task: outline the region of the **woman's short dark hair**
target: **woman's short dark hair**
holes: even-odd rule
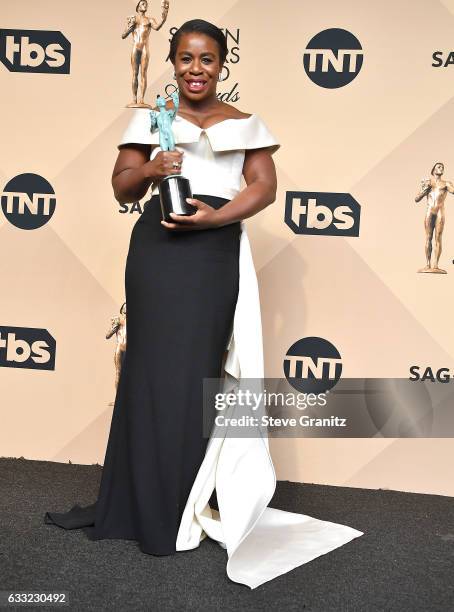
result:
[[[169,58],[173,65],[175,63],[176,53],[180,38],[183,34],[195,32],[201,33],[214,39],[218,44],[219,49],[220,65],[222,66],[226,59],[228,51],[226,38],[221,29],[211,23],[201,19],[195,19],[186,22],[176,31],[171,40],[170,45]]]
[[[139,1],[136,6],[136,13],[138,10],[139,6],[142,1],[143,0],[139,0]],[[147,8],[148,6],[148,0],[145,0],[147,4]]]

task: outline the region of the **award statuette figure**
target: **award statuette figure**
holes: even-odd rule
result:
[[[106,339],[110,339],[115,333],[116,337],[116,343],[114,356],[115,372],[115,390],[117,390],[122,366],[126,349],[126,302],[124,302],[120,309],[120,316],[111,317],[111,326],[106,335]]]
[[[424,273],[447,274],[446,270],[439,267],[439,261],[442,250],[442,238],[445,222],[445,202],[448,192],[454,195],[454,185],[453,181],[443,179],[443,175],[445,168],[443,163],[437,161],[432,168],[430,178],[421,181],[421,186],[419,191],[415,198],[417,203],[425,197],[427,198],[427,204],[424,222],[426,240],[425,244],[426,266],[418,270],[419,273]],[[434,247],[434,252],[432,257],[433,245]]]
[[[163,220],[170,222],[174,221],[169,213],[188,216],[197,213],[197,208],[186,202],[186,198],[192,198],[192,193],[189,180],[180,174],[172,174],[162,179],[159,183],[159,193],[162,216]],[[175,142],[172,130],[171,124],[177,112],[179,103],[178,93],[174,91],[171,95],[174,105],[174,109],[166,109],[166,103],[164,98],[158,94],[157,99],[157,105],[160,111],[150,110],[151,126],[151,131],[159,130],[159,137],[160,147],[162,151],[176,151]],[[177,162],[174,162],[174,167],[178,168]]]
[[[132,80],[132,85],[133,101],[127,105],[127,107],[138,108],[150,108],[152,107],[144,102],[144,98],[147,85],[147,74],[149,59],[149,38],[151,29],[159,30],[166,20],[168,14],[169,6],[168,0],[162,0],[161,5],[161,19],[150,18],[145,14],[148,8],[148,4],[147,0],[140,0],[136,6],[136,15],[128,17],[126,27],[122,34],[122,39],[124,39],[132,33],[133,43],[131,54]],[[140,89],[139,86],[139,67],[140,69]]]

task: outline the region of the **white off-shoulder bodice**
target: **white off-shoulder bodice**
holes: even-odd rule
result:
[[[191,187],[193,194],[207,194],[232,199],[241,190],[241,180],[246,149],[269,147],[273,154],[280,146],[276,139],[259,116],[255,113],[244,119],[226,119],[207,128],[200,127],[177,114],[171,124],[177,148],[184,152],[181,173],[190,180]],[[150,144],[152,148],[150,159],[154,158],[161,149],[159,145],[159,133],[157,129],[151,132],[150,110],[144,109],[135,109],[133,116],[123,135],[119,146],[130,143]],[[159,194],[158,187],[154,184],[152,188],[152,195]]]

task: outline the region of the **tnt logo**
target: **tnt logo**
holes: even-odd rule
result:
[[[1,194],[1,204],[4,215],[12,225],[22,229],[36,229],[47,223],[54,213],[56,204],[55,192],[49,182],[39,175],[29,173],[25,173],[16,176],[8,182]]]
[[[337,383],[341,376],[342,368],[341,356],[335,346],[325,339],[318,337],[307,337],[297,341],[288,350],[283,363],[284,372],[289,384],[299,391],[309,393],[322,393],[332,388]]]
[[[70,74],[70,64],[71,44],[60,31],[24,30],[2,29],[0,33],[0,60],[10,72],[24,72]]]
[[[0,367],[26,368],[30,369],[55,370],[56,341],[47,330],[35,328],[13,327],[8,327],[0,326]]]
[[[308,44],[303,57],[303,63],[306,73],[315,84],[325,88],[338,88],[349,84],[357,75],[362,67],[363,59],[362,48],[357,38],[346,30],[338,28],[331,28],[323,31],[314,36]]]
[[[298,234],[344,236],[359,237],[360,213],[360,205],[350,194],[342,193],[333,193],[286,191],[285,221],[292,231]]]

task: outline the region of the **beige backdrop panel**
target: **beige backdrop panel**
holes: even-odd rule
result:
[[[413,203],[419,182],[439,159],[446,163],[446,178],[454,178],[454,155],[449,134],[454,108],[451,68],[431,68],[433,50],[450,50],[454,20],[454,2],[396,0],[390,3],[282,0],[278,5],[257,0],[220,2],[172,0],[168,20],[161,31],[152,33],[147,99],[151,101],[172,79],[172,67],[166,60],[170,28],[198,16],[234,31],[240,27],[240,59],[218,91],[227,91],[238,81],[239,109],[260,114],[283,145],[275,156],[280,183],[276,203],[247,222],[260,283],[267,376],[281,376],[283,355],[291,344],[303,336],[318,335],[333,341],[343,356],[343,376],[407,376],[410,364],[452,367],[454,332],[451,315],[454,220],[449,205],[441,265],[449,269],[448,276],[421,276],[414,272],[424,264],[423,205]],[[2,28],[60,30],[72,43],[71,75],[10,73],[1,65],[3,147],[0,162],[1,185],[22,172],[34,172],[48,179],[57,193],[57,210],[49,223],[36,231],[17,230],[0,214],[0,325],[47,328],[58,342],[55,372],[0,368],[1,389],[0,455],[84,463],[103,462],[113,401],[113,342],[103,339],[110,320],[124,300],[124,267],[131,229],[139,213],[120,214],[109,183],[119,137],[129,119],[130,41],[120,39],[126,16],[134,11],[135,2],[98,0],[67,4],[54,0],[2,2]],[[380,487],[454,495],[454,484],[448,475],[454,444],[451,439],[308,439],[272,441],[272,452],[280,479],[362,487]],[[283,222],[286,190],[349,192],[362,204],[361,238],[295,236]],[[315,34],[329,27],[346,28],[361,41],[365,60],[359,76],[348,86],[334,90],[319,88],[307,78],[301,61],[306,44]],[[158,15],[158,3],[152,2],[148,14]]]

